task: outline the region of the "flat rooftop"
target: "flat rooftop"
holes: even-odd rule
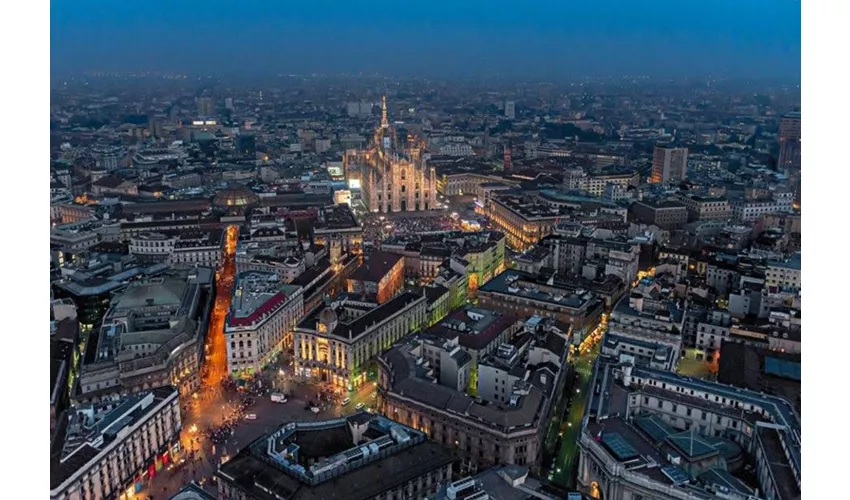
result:
[[[535,276],[512,269],[507,269],[480,287],[479,291],[496,293],[526,298],[549,303],[572,309],[581,309],[597,299],[594,293],[585,290],[573,291],[561,286],[554,280],[552,285],[539,282]]]
[[[447,339],[457,337],[459,345],[471,349],[480,349],[486,346],[508,328],[517,322],[518,318],[512,314],[502,313],[490,309],[468,306],[451,312],[445,319],[430,328],[425,332]]]
[[[349,279],[355,281],[374,282],[378,282],[386,276],[394,266],[404,258],[397,254],[379,251],[374,251],[363,257],[363,262],[351,275]]]
[[[230,311],[227,316],[226,327],[230,328],[249,327],[259,322],[282,306],[300,287],[296,285],[288,285],[281,282],[277,273],[256,271],[248,271],[239,274],[236,279]]]

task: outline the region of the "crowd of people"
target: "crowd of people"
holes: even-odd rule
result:
[[[377,247],[381,241],[395,234],[405,234],[452,230],[459,229],[458,220],[449,215],[437,212],[437,213],[420,216],[399,216],[389,218],[375,214],[364,217],[363,228],[364,242],[370,242]]]
[[[225,442],[233,435],[236,424],[243,420],[251,406],[255,403],[254,396],[246,395],[239,403],[237,407],[230,412],[225,418],[223,423],[219,426],[214,428],[210,428],[205,431],[206,436],[212,443],[217,445]]]

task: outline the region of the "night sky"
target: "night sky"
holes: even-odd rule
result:
[[[535,78],[561,78],[636,75],[664,78],[718,76],[733,78],[800,78],[800,0],[489,0],[418,1],[358,0],[271,0],[143,0],[52,0],[51,5],[51,68],[54,74],[93,71],[149,71],[199,74],[378,73],[390,76],[453,77],[486,77],[492,75]]]

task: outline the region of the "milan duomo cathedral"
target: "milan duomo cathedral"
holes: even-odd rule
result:
[[[380,126],[376,129],[370,145],[364,150],[347,153],[346,158],[347,169],[359,164],[362,190],[362,201],[371,212],[382,213],[419,211],[436,209],[436,195],[437,181],[435,169],[426,167],[425,143],[422,138],[411,135],[399,138],[395,127],[391,127],[388,120],[386,100],[385,95],[382,99],[382,114]]]

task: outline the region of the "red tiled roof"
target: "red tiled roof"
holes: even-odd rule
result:
[[[228,326],[239,327],[251,326],[253,324],[265,314],[274,310],[274,309],[285,301],[286,295],[282,292],[278,292],[249,315],[245,317],[239,318],[231,316],[229,319]]]

